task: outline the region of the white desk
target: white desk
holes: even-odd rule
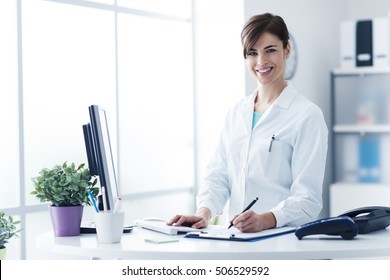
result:
[[[305,237],[302,241],[297,239],[294,234],[289,234],[252,242],[240,242],[192,239],[180,237],[179,242],[159,244],[145,242],[145,237],[156,237],[162,234],[136,227],[132,233],[123,235],[121,243],[115,244],[99,244],[95,234],[86,234],[75,237],[55,237],[52,232],[43,233],[37,237],[37,244],[38,248],[58,253],[84,257],[93,257],[105,259],[134,259],[138,260],[153,259],[177,259],[184,260],[195,259],[199,260],[210,259],[266,259],[273,260],[280,259],[284,260],[293,259],[337,259],[370,258],[390,256],[390,229],[380,231],[364,235],[359,235],[352,240],[343,240],[339,237],[323,235]]]

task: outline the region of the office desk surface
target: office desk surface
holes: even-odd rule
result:
[[[135,259],[139,260],[152,259],[178,259],[182,260],[195,259],[266,259],[273,260],[280,259],[284,260],[293,259],[339,259],[370,258],[390,256],[390,229],[383,230],[363,235],[359,235],[352,240],[344,240],[338,237],[324,235],[308,236],[299,241],[293,233],[252,242],[241,242],[210,240],[203,240],[178,237],[180,242],[157,244],[145,242],[145,238],[155,238],[167,235],[136,227],[132,233],[123,235],[121,243],[115,244],[99,244],[95,234],[85,234],[74,237],[55,237],[52,231],[37,235],[37,244],[38,248],[58,253],[84,257],[92,257],[106,259]]]

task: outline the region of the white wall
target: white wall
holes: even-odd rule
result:
[[[344,0],[347,4],[347,9],[344,15],[344,19],[367,19],[375,17],[380,17],[387,16],[388,11],[390,11],[390,1],[386,0]]]

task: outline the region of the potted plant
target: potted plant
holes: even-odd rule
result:
[[[4,214],[6,213],[0,211],[0,260],[4,260],[5,258],[6,253],[6,249],[5,245],[14,235],[17,236],[17,232],[21,231],[16,228],[16,225],[20,223],[20,221],[15,221],[12,216],[8,216]]]
[[[35,187],[31,194],[36,196],[42,202],[51,202],[50,211],[55,236],[74,236],[80,234],[80,228],[83,210],[83,205],[91,205],[88,193],[90,190],[95,198],[100,190],[96,187],[97,179],[91,176],[88,168],[85,167],[85,164],[80,164],[77,168],[73,162],[69,166],[66,161],[63,165],[55,165],[52,169],[45,168],[40,171],[38,177],[32,179]]]

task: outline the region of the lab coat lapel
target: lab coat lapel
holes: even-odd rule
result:
[[[293,87],[292,83],[289,81],[287,81],[287,87],[283,90],[281,94],[275,101],[273,105],[274,105],[280,108],[285,109],[287,110],[290,106],[295,98],[297,94],[297,93]]]
[[[267,119],[268,116],[272,110],[276,107],[287,110],[289,108],[293,101],[297,93],[294,89],[291,82],[287,80],[287,86],[282,92],[278,98],[275,101],[264,113],[260,119],[255,126],[254,129]]]
[[[241,115],[246,129],[249,134],[250,134],[252,130],[252,126],[254,107],[254,101],[256,97],[257,93],[257,90],[255,90],[252,94],[252,95],[247,97],[241,105]]]

